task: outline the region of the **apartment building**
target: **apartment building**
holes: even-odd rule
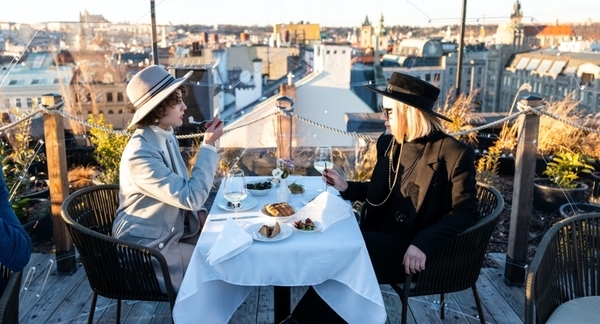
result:
[[[513,100],[522,84],[529,83],[532,89],[531,94],[547,99],[561,99],[572,93],[580,102],[579,107],[595,113],[600,111],[600,53],[592,52],[583,53],[569,52],[560,52],[556,50],[540,50],[531,52],[515,54],[509,61],[502,72],[500,92],[499,91],[498,111],[508,111]]]

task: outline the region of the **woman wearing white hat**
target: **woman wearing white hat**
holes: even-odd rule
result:
[[[126,92],[136,111],[130,124],[137,127],[122,155],[120,167],[120,204],[113,227],[113,235],[118,238],[158,249],[166,258],[174,288],[177,293],[201,230],[202,223],[206,218],[206,210],[203,205],[209,194],[220,158],[214,146],[223,133],[223,123],[218,117],[208,124],[197,158],[189,174],[180,152],[177,140],[173,133],[173,128],[182,126],[184,112],[187,108],[182,98],[188,93],[184,83],[190,76],[192,71],[181,78],[176,79],[160,66],[150,66],[137,73],[128,84]]]

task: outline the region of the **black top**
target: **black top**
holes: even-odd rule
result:
[[[413,190],[415,185],[416,174],[414,170],[422,156],[426,141],[425,137],[411,142],[407,142],[403,144],[404,147],[400,150],[400,145],[396,143],[396,150],[392,153],[393,157],[392,164],[394,170],[397,165],[400,152],[402,151],[399,170],[395,174],[392,170],[391,179],[392,185],[395,179],[394,187],[388,200],[383,207],[389,211],[383,215],[385,219],[379,223],[378,231],[389,231],[407,234],[410,228],[410,223],[416,216],[416,211],[415,207],[418,196],[418,190]]]

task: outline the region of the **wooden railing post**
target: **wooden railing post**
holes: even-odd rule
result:
[[[523,286],[525,282],[530,224],[533,196],[533,185],[537,155],[536,143],[538,139],[539,125],[539,116],[530,112],[519,117],[520,126],[515,161],[515,170],[509,234],[504,276],[507,285]],[[522,110],[532,107],[543,108],[543,99],[535,96],[528,96],[520,100],[518,107]]]
[[[283,114],[279,114],[277,117],[276,131],[277,153],[277,158],[292,159],[292,147],[295,134],[294,120],[292,115],[287,116]],[[281,109],[290,113],[293,113],[294,109],[294,104],[296,97],[296,90],[291,78],[294,75],[288,74],[288,83],[280,85],[280,93],[283,96],[278,98],[276,104],[278,109]]]
[[[62,274],[69,274],[76,271],[76,267],[74,245],[63,220],[61,216],[61,207],[62,203],[69,194],[64,129],[62,117],[56,114],[44,114],[44,131],[49,181],[51,208],[53,227],[53,233],[55,244],[55,253],[57,273]],[[42,105],[48,108],[59,109],[63,107],[63,101],[61,96],[57,94],[47,94],[42,96]]]

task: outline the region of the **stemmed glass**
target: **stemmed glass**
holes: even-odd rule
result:
[[[237,220],[237,216],[238,208],[241,207],[241,202],[247,197],[248,193],[246,185],[246,181],[245,176],[243,170],[235,168],[228,171],[225,176],[223,186],[223,197],[233,205],[235,214],[234,219]]]
[[[323,174],[324,170],[333,168],[333,163],[331,147],[329,146],[317,146],[315,153],[314,168],[322,174]],[[324,191],[327,191],[327,182],[325,182],[325,187]]]

